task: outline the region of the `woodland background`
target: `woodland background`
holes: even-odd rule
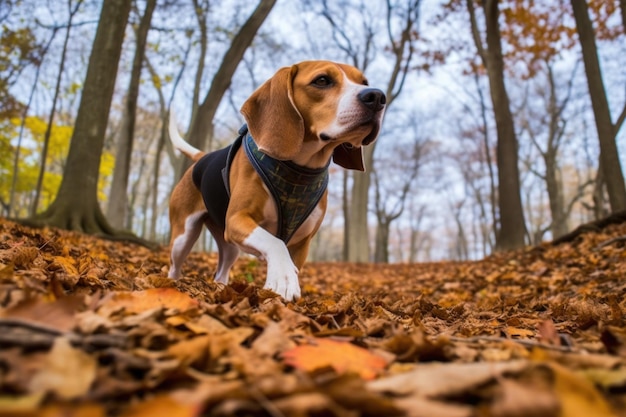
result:
[[[351,63],[365,71],[372,85],[387,91],[389,105],[380,139],[366,153],[368,172],[362,175],[332,167],[329,211],[311,252],[311,259],[384,262],[479,259],[499,249],[512,249],[560,237],[582,223],[626,209],[623,171],[626,104],[626,0],[395,1],[391,0],[292,1],[146,0],[77,1],[0,0],[0,199],[2,216],[91,233],[118,235],[125,229],[144,239],[162,244],[168,241],[167,202],[172,187],[185,166],[165,136],[164,125],[169,107],[175,108],[186,137],[199,148],[213,150],[230,143],[243,121],[237,110],[249,94],[280,67],[305,59],[330,59]],[[211,250],[211,240],[204,238],[200,248]]]

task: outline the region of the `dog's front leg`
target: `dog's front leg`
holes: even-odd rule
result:
[[[243,242],[245,246],[252,249],[260,254],[267,261],[267,276],[264,288],[272,290],[283,297],[287,301],[298,299],[301,294],[298,278],[298,269],[293,262],[287,248],[283,242],[258,225],[247,238]]]
[[[255,222],[249,215],[242,213],[229,216],[226,229],[226,237],[228,241],[235,243],[243,250],[258,256],[267,262],[267,275],[264,288],[272,290],[288,301],[296,300],[301,294],[298,278],[298,269],[295,265],[284,242],[274,236]]]

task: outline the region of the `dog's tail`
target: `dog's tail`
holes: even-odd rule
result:
[[[169,133],[170,139],[174,147],[175,148],[194,161],[196,161],[206,153],[196,148],[184,140],[178,131],[177,126],[177,121],[175,113],[173,109],[170,109],[170,114],[168,126]]]

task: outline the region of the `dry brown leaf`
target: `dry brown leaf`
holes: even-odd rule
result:
[[[73,348],[70,344],[69,340],[63,337],[56,338],[53,346],[46,358],[45,364],[37,374],[35,374],[30,383],[30,390],[35,393],[44,392],[54,393],[60,398],[66,400],[74,399],[85,395],[90,389],[91,385],[95,378],[97,365],[96,359],[79,349]]]
[[[559,416],[560,408],[560,404],[556,395],[544,386],[533,386],[527,383],[522,383],[505,378],[499,380],[494,401],[490,408],[490,416],[495,417],[532,417],[536,416],[549,417],[555,417]]]
[[[72,330],[76,324],[76,316],[84,306],[84,297],[74,295],[70,295],[53,301],[49,301],[41,299],[29,299],[7,309],[0,309],[0,317],[19,319],[29,322],[37,323],[51,329],[55,329],[61,332],[66,332]]]
[[[256,338],[252,345],[252,350],[262,356],[271,357],[281,352],[291,349],[295,346],[295,342],[291,339],[289,334],[284,331],[278,323],[270,321],[266,326],[261,335]]]
[[[603,331],[600,337],[601,340],[608,352],[618,355],[626,359],[626,328],[621,328],[614,326],[607,326]]]
[[[535,334],[535,332],[531,330],[509,326],[505,329],[505,331],[506,335],[511,338],[532,338]]]
[[[199,407],[190,405],[182,404],[169,396],[165,395],[160,395],[130,407],[127,411],[120,415],[120,417],[196,417],[200,415],[200,411]]]
[[[415,395],[421,397],[451,396],[474,388],[506,373],[514,373],[519,372],[529,367],[531,363],[527,361],[511,361],[509,362],[481,363],[471,363],[467,364],[457,363],[444,364],[436,363],[419,365],[412,371],[378,379],[368,383],[368,388],[376,392],[387,392],[396,395]]]
[[[173,288],[153,288],[142,291],[126,292],[118,292],[112,293],[110,297],[103,299],[98,309],[100,315],[108,316],[115,312],[123,310],[128,314],[134,314],[157,308],[170,309],[174,309],[180,312],[184,312],[197,307],[199,303],[188,295]]]
[[[355,373],[367,380],[375,378],[387,365],[386,360],[378,356],[371,353],[367,350],[356,346],[351,343],[319,338],[315,339],[311,339],[308,344],[298,346],[282,353],[282,357],[285,364],[309,372],[328,367],[333,368],[338,374],[351,373]]]
[[[438,401],[420,397],[412,396],[411,397],[397,398],[394,402],[398,408],[405,411],[407,417],[472,417],[475,415],[473,412],[471,407],[444,401]]]
[[[599,417],[615,417],[615,414],[609,405],[599,392],[590,381],[560,365],[552,363],[548,365],[554,376],[554,389],[560,401],[561,407],[561,415],[571,417],[586,417],[590,416]]]
[[[626,417],[623,341],[623,319],[626,315],[626,253],[622,240],[598,249],[598,245],[617,236],[626,236],[626,223],[583,235],[571,243],[497,253],[481,261],[401,264],[308,263],[299,276],[304,296],[296,303],[286,303],[262,287],[266,264],[243,257],[233,266],[231,285],[222,286],[211,280],[217,266],[217,255],[194,252],[187,258],[187,276],[175,281],[167,278],[168,251],[165,247],[152,251],[134,245],[53,229],[31,229],[0,219],[0,309],[0,347],[0,374],[0,391],[14,393],[30,410],[33,417],[49,413],[72,416],[87,412],[90,401],[98,401],[92,412],[115,416],[129,411],[132,403],[138,412],[153,410],[154,404],[140,404],[168,396],[183,404],[183,414],[194,408],[204,414],[295,415],[390,415],[397,414],[458,417],[470,415],[515,416],[535,413],[550,414],[552,397],[573,413],[614,413]],[[336,362],[345,366],[344,353],[309,355],[308,363],[320,359],[319,372],[294,372],[279,355],[321,334],[352,336],[340,340],[359,340],[360,347],[343,341],[346,346],[383,358],[388,367],[372,372],[381,379],[365,383],[355,370],[333,371]],[[49,350],[57,335],[66,333],[71,342],[70,359],[87,355],[97,364],[95,381],[68,403],[55,394],[38,395],[29,386],[35,375],[56,372]],[[82,301],[74,308],[62,300],[67,293]],[[164,400],[162,408],[172,410],[168,417],[175,417],[177,405]],[[581,381],[551,369],[559,364]],[[536,394],[537,401],[519,402]]]
[[[3,393],[0,397],[0,417],[5,417],[22,416],[31,417],[29,416],[37,417],[40,410],[40,406],[45,395],[44,391],[39,393],[19,396],[13,395],[8,395]]]
[[[70,405],[70,404],[54,406],[48,406],[43,409],[38,411],[34,417],[106,417],[106,412],[104,408],[101,404],[97,404],[85,403],[87,404]]]
[[[539,334],[539,340],[544,343],[557,346],[561,346],[561,342],[559,334],[553,321],[551,320],[543,320],[539,325],[537,329]]]

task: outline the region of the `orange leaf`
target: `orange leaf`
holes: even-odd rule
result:
[[[197,405],[182,404],[171,398],[165,395],[160,395],[141,403],[135,404],[122,414],[123,417],[193,417],[198,416],[200,411]]]
[[[142,291],[126,292],[117,292],[106,298],[101,305],[99,309],[99,314],[107,316],[116,311],[123,309],[128,313],[135,314],[156,308],[173,309],[183,312],[194,308],[198,306],[198,302],[188,295],[173,288],[155,288]]]
[[[298,369],[310,372],[327,367],[332,367],[338,374],[349,373],[357,373],[361,378],[369,380],[375,378],[381,370],[385,368],[387,364],[386,360],[364,349],[347,342],[336,341],[329,339],[314,339],[311,344],[299,346],[284,352],[282,356],[285,364],[292,366]]]

